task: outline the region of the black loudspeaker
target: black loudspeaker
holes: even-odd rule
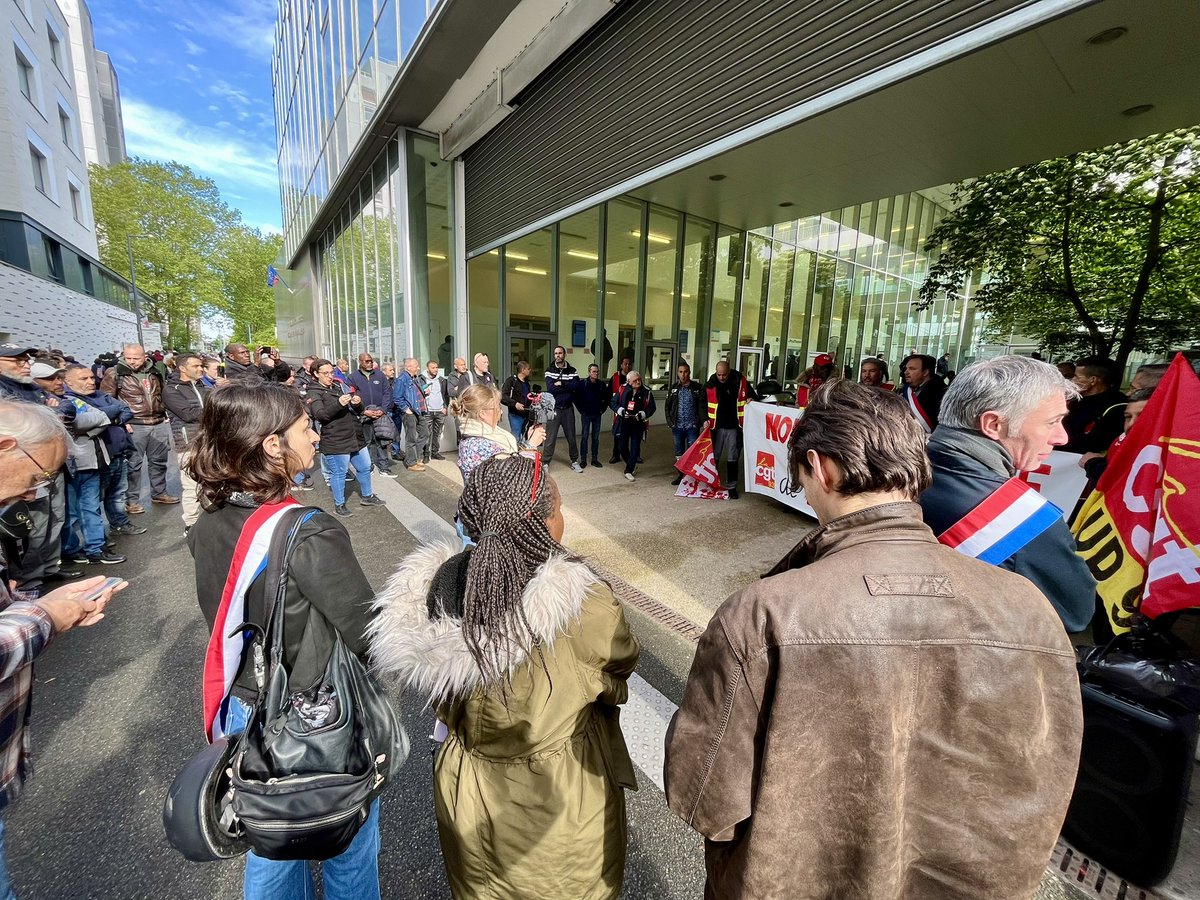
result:
[[[1080,769],[1063,830],[1064,838],[1097,863],[1134,884],[1149,887],[1161,882],[1170,872],[1176,858],[1193,769],[1198,730],[1197,715],[1165,706],[1155,707],[1139,704],[1092,684],[1082,684],[1084,728]]]

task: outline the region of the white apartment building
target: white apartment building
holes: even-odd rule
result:
[[[95,50],[90,12],[83,0],[9,0],[0,4],[0,53],[0,341],[19,341],[42,347],[57,346],[84,359],[137,339],[127,280],[100,265],[88,175],[88,163],[108,164],[125,159],[118,90],[110,61]]]

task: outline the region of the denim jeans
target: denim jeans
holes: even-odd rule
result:
[[[624,470],[626,474],[633,474],[637,465],[646,428],[634,425],[628,427],[617,436],[620,458],[626,462]]]
[[[345,852],[321,864],[325,900],[379,900],[381,892],[378,872],[380,800],[375,799],[367,818]],[[315,893],[311,865],[308,861],[281,861],[264,859],[251,852],[247,854],[244,880],[244,900],[313,900]],[[235,697],[231,696],[224,724],[226,734],[238,733],[245,728],[252,710],[250,706]]]
[[[509,426],[511,431],[519,442],[522,438],[526,422],[527,421],[524,413],[509,410],[507,414]]]
[[[3,821],[0,819],[0,900],[17,900],[17,896],[12,887],[8,871],[4,843],[4,828]]]
[[[104,512],[110,527],[122,527],[131,523],[125,508],[127,493],[127,460],[125,456],[121,456],[111,461],[102,481],[102,495]]]
[[[427,419],[426,429],[428,433],[428,442],[426,448],[426,457],[440,453],[440,445],[446,414],[445,410],[429,411],[423,418]]]
[[[353,465],[362,497],[366,498],[372,496],[371,474],[371,460],[365,447],[353,454],[324,454],[329,476],[330,486],[336,505],[341,506],[345,504],[345,483],[348,466]]]
[[[599,436],[601,428],[601,420],[602,414],[588,415],[581,413],[581,434],[579,446],[581,462],[586,462],[589,457],[589,445],[590,447],[590,459],[598,462],[599,452]]]
[[[674,450],[676,458],[681,457],[691,445],[697,440],[699,433],[699,429],[693,425],[689,427],[672,427],[672,432],[674,440]]]
[[[104,548],[105,534],[102,512],[101,489],[105,472],[100,470],[78,471],[66,480],[67,497],[67,522],[63,538],[63,553],[69,556],[81,554],[91,556],[100,554]]]

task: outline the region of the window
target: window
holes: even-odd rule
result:
[[[36,189],[45,195],[49,196],[49,168],[46,156],[34,145],[30,144],[29,148],[33,175],[33,182]]]
[[[82,194],[79,188],[72,184],[70,184],[69,189],[72,210],[75,220],[81,224],[84,224],[84,215]]]
[[[73,149],[73,129],[70,114],[60,106],[58,110],[61,134],[63,142],[67,147]]]
[[[14,48],[18,72],[18,79],[21,92],[30,102],[34,102],[34,87],[36,83],[34,66],[19,48]]]
[[[62,39],[58,34],[52,25],[48,21],[47,28],[51,58],[57,68],[65,75],[66,65]]]

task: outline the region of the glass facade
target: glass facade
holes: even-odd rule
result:
[[[278,160],[286,253],[290,257],[370,121],[424,24],[440,0],[279,0],[272,69],[279,153]]]
[[[468,265],[469,349],[489,353],[498,376],[511,373],[519,357],[538,365],[555,342],[567,347],[569,361],[581,371],[594,361],[610,373],[622,357],[629,356],[653,388],[667,384],[678,361],[687,361],[699,379],[708,376],[718,359],[727,358],[753,381],[774,379],[790,389],[818,353],[829,353],[856,375],[861,358],[881,354],[893,367],[912,350],[937,356],[949,352],[955,369],[973,358],[973,306],[968,297],[944,297],[925,310],[918,309],[919,289],[931,261],[922,247],[947,210],[918,192],[744,231],[627,197],[618,198],[471,259]]]
[[[421,134],[401,131],[390,140],[316,245],[316,279],[320,285],[320,352],[333,359],[371,352],[381,361],[398,360],[412,352],[423,360],[430,358],[447,333],[453,333],[449,225],[451,168],[438,158],[436,141]],[[298,340],[285,346],[302,355],[310,351]]]

